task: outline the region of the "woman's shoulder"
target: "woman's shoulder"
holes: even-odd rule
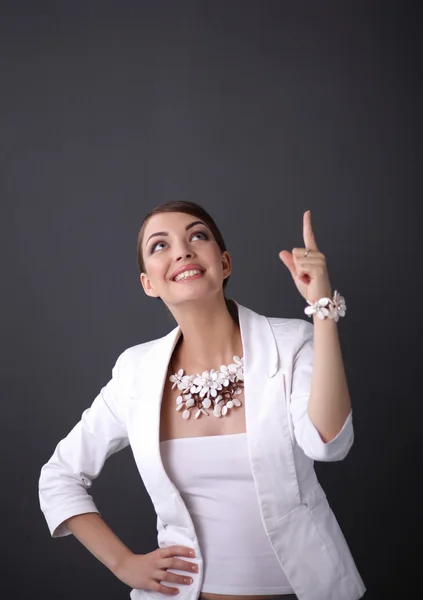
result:
[[[166,343],[166,340],[174,337],[176,333],[177,328],[176,328],[166,334],[166,335],[131,346],[122,351],[118,358],[118,362],[128,368],[134,367],[141,360],[146,357],[155,346],[162,343]]]
[[[288,332],[291,331],[296,332],[302,328],[305,329],[313,328],[313,324],[305,319],[299,318],[270,317],[268,316],[266,317],[273,330],[274,329]]]
[[[141,373],[145,374],[154,363],[154,360],[157,359],[152,351],[156,344],[165,339],[167,336],[151,340],[127,347],[118,355],[113,373],[117,380],[120,387],[131,395],[131,391]]]
[[[312,323],[304,319],[298,318],[266,317],[276,339],[286,343],[289,339],[290,340],[297,345],[301,345],[302,342],[313,338],[314,327]]]
[[[152,348],[157,344],[164,340],[168,335],[155,339],[154,339],[131,346],[127,348],[120,354],[119,359],[125,362],[137,361],[147,355]]]
[[[313,336],[314,327],[312,323],[303,318],[274,316],[269,316],[242,305],[237,302],[236,303],[240,312],[241,320],[244,319],[246,323],[259,322],[261,327],[265,327],[270,326],[275,339],[286,345],[291,344],[298,346],[304,341],[310,340]]]

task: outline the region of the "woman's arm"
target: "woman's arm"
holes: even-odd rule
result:
[[[64,526],[104,565],[115,575],[118,576],[119,567],[127,556],[133,555],[131,551],[116,535],[110,528],[98,513],[86,513],[71,517],[64,522]]]
[[[345,376],[338,372],[343,365],[340,355],[339,342],[333,322],[323,322],[314,324],[300,319],[297,335],[297,347],[294,354],[290,409],[296,441],[308,457],[318,461],[341,461],[348,453],[354,441],[354,434],[349,396],[345,396]],[[315,358],[317,353],[317,363]]]
[[[297,441],[307,455],[316,460],[340,460],[346,455],[353,442],[353,434],[351,405],[340,347],[336,322],[329,318],[322,320],[314,315],[314,327],[309,323],[303,321],[299,328],[299,344],[294,358],[293,371],[293,385],[291,411]],[[325,255],[319,251],[312,228],[310,211],[306,211],[303,216],[303,235],[305,248],[294,248],[291,253],[284,250],[278,255],[290,271],[296,286],[302,296],[310,305],[323,298],[331,298],[332,290],[328,274]]]
[[[318,431],[323,441],[329,442],[336,437],[341,430],[351,410],[351,403],[340,345],[337,324],[333,319],[322,320],[314,315],[314,361],[310,395],[308,407],[308,416]]]

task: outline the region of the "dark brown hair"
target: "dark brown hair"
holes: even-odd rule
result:
[[[218,227],[213,219],[204,208],[195,203],[186,201],[177,200],[175,201],[169,201],[161,204],[156,207],[145,216],[142,222],[137,241],[137,253],[140,272],[145,272],[145,266],[142,254],[142,243],[146,224],[151,217],[157,214],[172,212],[178,212],[191,215],[203,221],[210,229],[222,253],[227,250],[223,237]],[[224,290],[228,282],[229,276],[223,281],[223,288]]]

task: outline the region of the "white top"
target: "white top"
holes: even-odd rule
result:
[[[267,537],[263,524],[249,460],[246,433],[237,434],[171,439],[160,443],[163,464],[170,478],[178,489],[185,502],[193,521],[204,559],[204,578],[201,592],[241,595],[276,594],[293,594],[292,589]]]

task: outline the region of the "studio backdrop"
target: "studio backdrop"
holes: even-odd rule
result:
[[[165,335],[175,324],[161,302],[146,297],[140,284],[136,253],[137,234],[144,214],[163,201],[181,199],[201,203],[221,228],[234,264],[226,295],[264,315],[307,319],[305,304],[277,253],[303,246],[302,214],[310,208],[317,244],[326,257],[331,283],[346,299],[347,313],[338,326],[354,413],[355,443],[345,461],[316,465],[317,473],[348,542],[371,599],[408,598],[421,569],[417,563],[420,514],[418,457],[421,411],[419,285],[422,271],[417,244],[422,232],[416,209],[421,179],[421,77],[418,61],[422,20],[418,2],[165,1],[140,2],[1,2],[0,15],[1,272],[3,285],[1,294],[2,524],[1,598],[57,600],[128,599],[129,591],[72,536],[52,540],[37,500],[40,469],[108,380],[117,357],[125,348]],[[105,520],[133,551],[146,554],[157,547],[155,513],[128,448],[110,458],[90,491]]]

